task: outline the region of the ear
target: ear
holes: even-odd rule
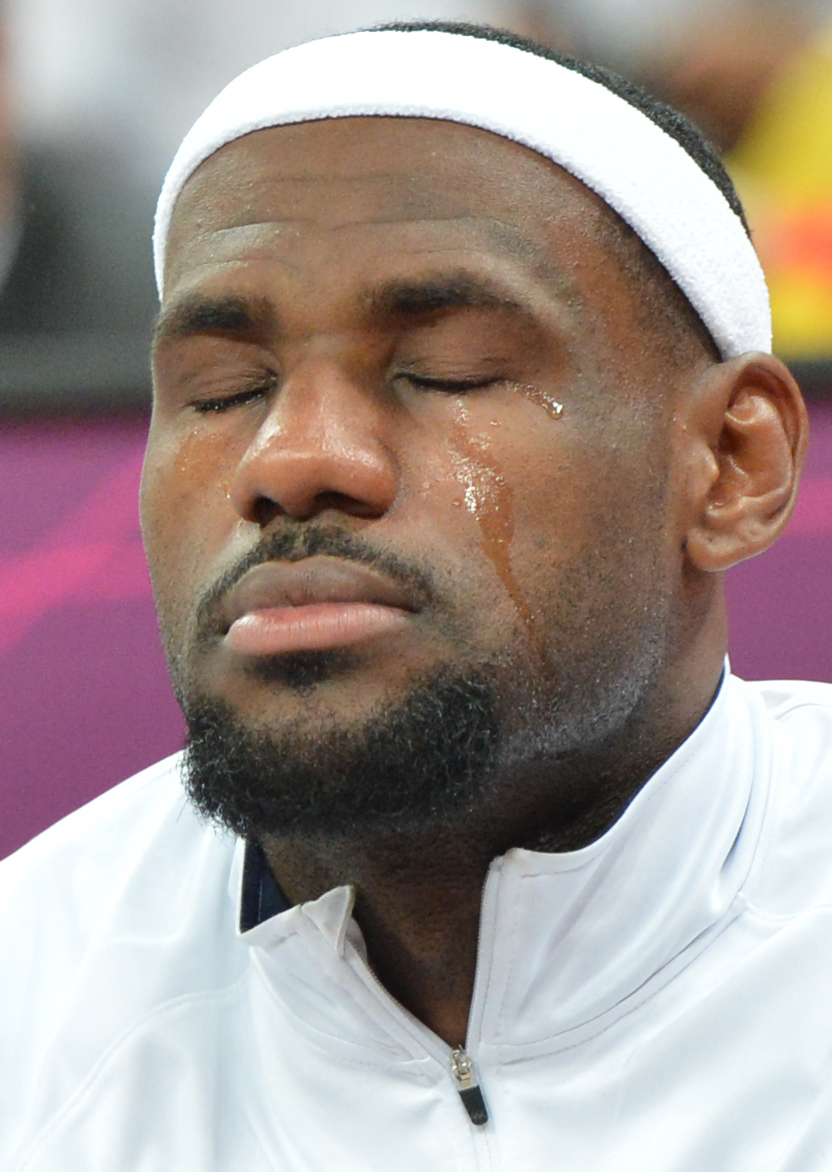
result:
[[[688,499],[691,506],[685,550],[689,562],[700,571],[719,572],[768,548],[782,532],[793,510],[808,434],[808,416],[797,383],[783,363],[770,354],[751,354],[711,367],[694,391],[682,430],[688,444]]]

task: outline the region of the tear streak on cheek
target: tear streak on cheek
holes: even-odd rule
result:
[[[468,412],[463,403],[456,405],[450,445],[455,474],[463,490],[465,505],[477,521],[481,536],[481,548],[493,565],[524,624],[537,636],[535,615],[525,598],[511,566],[511,544],[514,534],[513,493],[493,458],[488,439],[484,436],[471,433],[468,428]]]
[[[561,419],[564,409],[563,405],[547,394],[535,387],[522,384],[517,384],[516,388],[517,392],[534,404],[543,408],[551,419],[556,421]]]
[[[177,441],[176,445],[163,453],[154,471],[158,471],[182,499],[191,495],[203,502],[207,495],[216,493],[224,498],[228,497],[234,472],[241,459],[240,442],[234,437],[220,433],[214,433],[199,425],[192,428]]]

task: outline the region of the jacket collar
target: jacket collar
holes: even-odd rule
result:
[[[741,890],[752,863],[760,831],[769,767],[759,708],[742,682],[728,675],[702,723],[641,790],[617,822],[600,838],[582,850],[555,854],[514,849],[492,863],[484,890],[476,987],[470,1027],[483,1042],[502,1047],[534,1047],[556,1037],[577,1039],[647,996],[693,958],[743,907]],[[354,970],[364,964],[359,929],[351,918],[353,891],[342,886],[307,904],[277,912],[241,934],[253,948],[266,951],[314,984],[313,965],[321,962],[323,941],[332,960]],[[292,948],[278,948],[291,938]]]

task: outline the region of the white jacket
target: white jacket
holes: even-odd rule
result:
[[[472,1124],[450,1075],[448,1047],[391,999],[367,967],[347,888],[273,916],[242,934],[238,928],[243,845],[202,825],[185,801],[174,758],[140,774],[60,823],[0,866],[0,1169],[24,1172],[532,1172],[829,1172],[832,1167],[832,686],[799,683],[751,685],[730,676],[702,724],[641,791],[618,822],[591,847],[561,855],[514,850],[493,862],[484,891],[477,977],[467,1044],[491,1118],[483,1127]]]

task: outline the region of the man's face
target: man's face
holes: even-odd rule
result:
[[[276,752],[308,757],[365,736],[436,682],[485,681],[505,769],[534,756],[539,763],[614,734],[658,683],[680,586],[682,536],[668,487],[675,376],[651,355],[636,301],[597,233],[600,205],[581,184],[527,149],[473,128],[427,120],[357,118],[264,130],[221,149],[188,181],[175,212],[154,362],[156,399],[143,482],[143,526],[164,639],[177,692],[186,712],[217,703],[239,728],[272,737]]]

